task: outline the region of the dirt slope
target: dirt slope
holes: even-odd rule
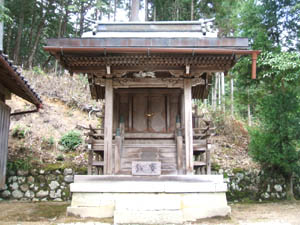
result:
[[[89,117],[88,111],[93,107],[101,108],[104,102],[97,102],[91,99],[88,84],[86,77],[79,75],[72,77],[68,75],[58,76],[51,74],[37,74],[33,72],[24,71],[23,73],[38,93],[42,96],[43,104],[43,108],[40,112],[21,116],[12,117],[10,126],[11,134],[17,129],[25,130],[25,138],[20,139],[14,138],[10,135],[9,144],[9,161],[21,159],[33,161],[38,164],[50,163],[51,164],[56,163],[63,158],[64,163],[72,163],[76,165],[86,166],[87,157],[84,151],[84,145],[82,145],[74,152],[65,153],[58,143],[61,137],[68,132],[72,130],[79,130],[83,138],[86,130],[81,129],[82,126],[86,127],[90,124],[95,127],[99,124],[99,120],[94,113]],[[216,134],[213,138],[212,159],[214,169],[225,169],[240,168],[245,169],[258,167],[252,161],[248,155],[247,149],[248,143],[248,134],[242,123],[236,120],[224,117],[220,121],[220,116],[216,119],[216,128],[217,126]],[[14,111],[21,111],[33,109],[32,105],[17,97],[13,96],[12,100],[7,102]]]

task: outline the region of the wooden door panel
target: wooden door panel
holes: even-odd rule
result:
[[[145,95],[134,95],[133,98],[133,130],[137,132],[147,132],[148,128],[147,124],[147,120],[146,116],[147,112],[147,96]]]
[[[149,118],[149,131],[152,132],[166,132],[166,100],[165,96],[161,95],[157,95],[159,96],[149,96],[148,100],[149,102],[149,114],[153,115],[150,117]]]
[[[129,99],[128,94],[124,94],[123,97],[121,94],[119,104],[120,104],[119,109],[119,114],[121,118],[122,116],[125,124],[125,131],[128,131],[129,125]]]

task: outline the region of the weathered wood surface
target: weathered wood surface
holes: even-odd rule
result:
[[[118,174],[120,171],[121,158],[122,142],[122,137],[120,136],[116,136],[115,141],[115,146],[114,163],[114,174]]]
[[[139,176],[150,176],[157,175],[155,176],[161,175],[161,162],[157,161],[133,161],[132,164],[132,175]]]
[[[173,140],[166,140],[167,142],[162,141],[158,140],[154,140],[149,144],[147,140],[143,140],[135,141],[137,140],[129,141],[125,139],[121,160],[121,170],[120,174],[131,174],[132,170],[132,161],[157,161],[161,162],[161,174],[177,174],[177,169],[176,154],[177,156],[175,139]]]
[[[176,138],[177,154],[177,166],[178,174],[183,174],[183,156],[182,158],[183,152],[183,137],[180,135],[179,134]]]
[[[9,125],[10,123],[10,108],[2,102],[0,100],[0,191],[3,187],[4,188],[5,183],[6,169],[7,158],[8,148]]]
[[[154,89],[116,89],[115,98],[116,100],[119,96],[120,107],[114,106],[114,111],[115,115],[113,119],[118,120],[121,116],[124,118],[125,132],[126,130],[125,138],[143,138],[143,134],[149,138],[153,138],[146,133],[159,133],[172,134],[172,136],[165,138],[173,138],[175,129],[176,117],[179,113],[180,96],[181,90],[179,89]],[[114,122],[114,131],[117,127],[117,122]],[[131,137],[129,137],[131,133],[137,133]],[[152,137],[156,139],[161,137]]]
[[[187,174],[192,174],[193,172],[193,141],[192,112],[192,97],[191,93],[192,83],[190,79],[185,79],[184,82],[184,109],[185,115],[184,119],[185,123],[185,143],[186,163],[186,170]]]
[[[112,146],[113,130],[113,91],[112,80],[110,79],[106,79],[105,98],[105,112],[104,137],[104,160],[105,164],[104,169],[104,174],[108,174],[108,175],[113,173],[113,150]]]

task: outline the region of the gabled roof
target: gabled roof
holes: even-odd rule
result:
[[[41,99],[35,91],[31,87],[26,79],[17,71],[17,67],[13,65],[6,55],[0,53],[0,84],[1,84],[12,93],[24,99],[40,108],[42,101]]]

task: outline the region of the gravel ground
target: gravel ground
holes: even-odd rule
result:
[[[6,202],[0,202],[0,225],[108,225],[112,224],[112,219],[101,220],[83,219],[71,217],[66,217],[66,208],[69,203],[56,203],[52,202],[34,203]],[[287,202],[244,204],[235,204],[231,205],[232,213],[230,217],[226,218],[214,218],[202,220],[192,223],[186,223],[185,225],[205,224],[209,225],[213,224],[224,225],[232,224],[241,225],[300,225],[300,201],[294,202]]]

